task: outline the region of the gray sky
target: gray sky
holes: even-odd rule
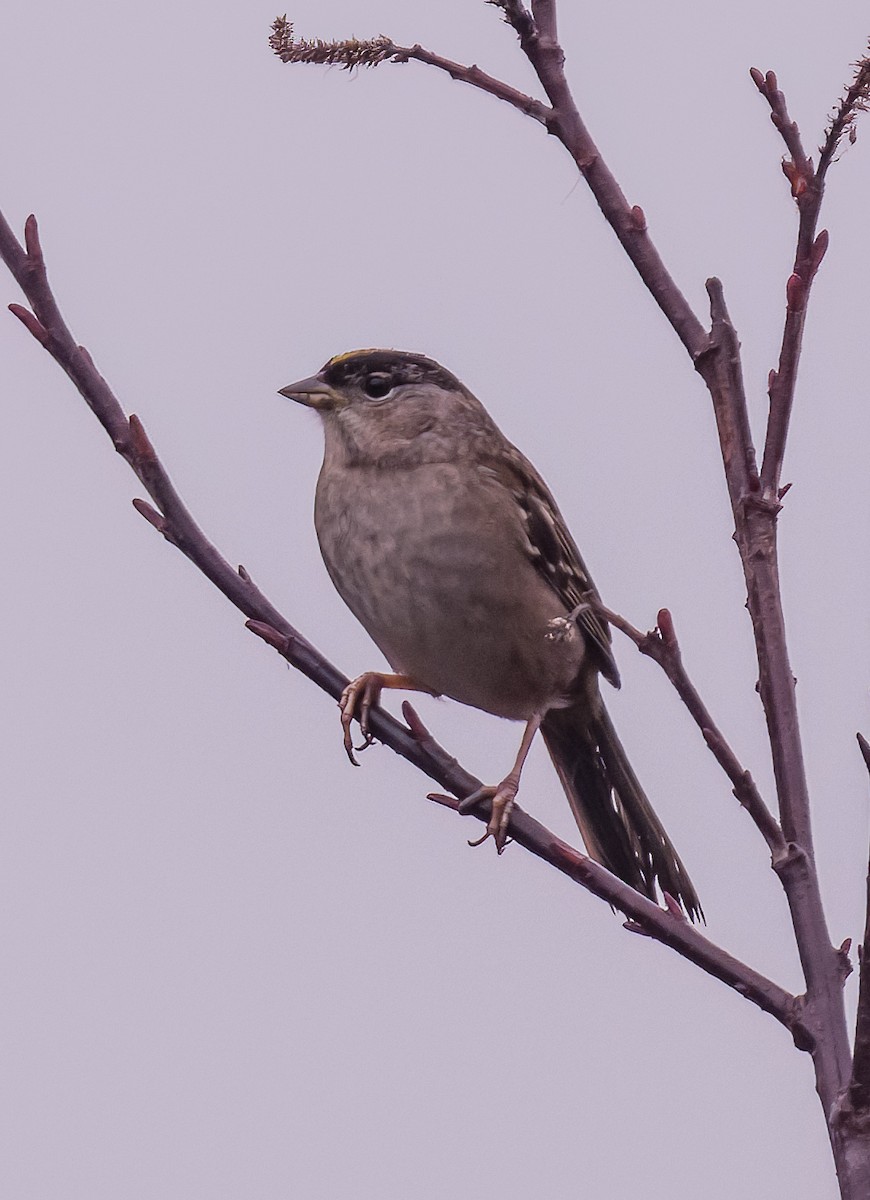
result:
[[[3,1132],[0,1189],[6,1197],[149,1200],[370,1197],[715,1199],[745,1195],[821,1200],[836,1194],[809,1062],[771,1020],[658,945],[627,934],[607,908],[514,848],[502,857],[465,846],[477,828],[422,800],[428,783],[382,747],[347,766],[333,705],[244,630],[240,616],[131,509],[136,483],[66,379],[12,317],[0,318],[4,434],[2,582],[6,799],[0,840]],[[310,508],[322,445],[317,420],[274,394],[340,350],[377,344],[423,351],[443,361],[474,390],[552,485],[607,602],[646,628],[662,603],[673,609],[688,666],[735,748],[771,795],[751,641],[707,398],[675,338],[639,284],[560,146],[515,112],[415,64],[356,74],[278,64],[265,44],[275,9],[263,3],[47,3],[7,11],[0,51],[4,151],[0,203],[16,227],[35,210],[60,306],[129,411],[137,411],[206,532],[349,674],[382,662],[331,588],[314,542]],[[755,419],[778,342],[795,225],[775,135],[747,68],[775,68],[810,146],[867,40],[866,12],[811,2],[581,6],[563,1],[561,27],[577,98],[602,149],[699,313],[707,274],[721,275],[742,341]],[[861,936],[867,852],[867,781],[854,746],[855,729],[870,730],[867,696],[867,211],[870,123],[831,174],[823,221],[832,243],[815,290],[786,477],[795,481],[781,523],[783,571],[832,937]],[[625,686],[610,706],[633,760],[702,894],[712,937],[792,990],[801,987],[783,899],[762,844],[660,673],[624,642],[616,647]],[[508,27],[476,0],[300,0],[290,15],[307,36],[391,34],[533,86]],[[495,780],[513,755],[518,728],[444,702],[420,700],[423,717],[469,769]],[[526,776],[522,803],[572,842],[577,831],[541,746]]]

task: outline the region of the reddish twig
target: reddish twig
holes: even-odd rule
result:
[[[858,1198],[870,1194],[870,1164],[865,1151],[870,1135],[870,867],[868,867],[865,928],[862,945],[859,949],[860,972],[853,1061],[848,1085],[832,1116],[832,1138],[838,1162],[844,1161],[848,1163],[854,1182],[853,1192],[844,1194]],[[865,765],[870,772],[870,743],[859,733],[857,739]]]
[[[789,116],[785,99],[773,71],[764,74],[755,68],[750,71],[753,81],[770,106],[772,121],[783,139],[789,155],[782,165],[799,213],[797,241],[793,267],[786,286],[786,314],[777,369],[769,374],[769,392],[770,408],[761,473],[762,492],[770,502],[780,498],[780,484],[787,436],[794,399],[808,299],[813,281],[828,247],[828,231],[816,232],[824,191],[826,174],[840,141],[848,129],[854,132],[853,124],[857,113],[865,108],[870,80],[870,60],[864,59],[858,63],[855,79],[834,114],[821,149],[818,168],[814,168],[812,159],[805,152],[797,125]]]
[[[387,61],[401,64],[414,60],[443,71],[456,81],[464,82],[501,100],[546,126],[552,114],[547,105],[483,71],[475,65],[460,64],[427,50],[418,44],[410,47],[402,46],[383,36],[363,42],[353,39],[329,42],[298,39],[294,36],[292,23],[278,17],[273,24],[270,44],[275,54],[285,63],[315,63],[342,66],[349,69],[360,66],[374,66]],[[506,10],[506,16],[510,21],[511,15]]]
[[[105,380],[99,375],[89,355],[77,346],[61,316],[48,283],[35,218],[27,218],[25,252],[0,213],[0,253],[24,291],[34,311],[24,323],[71,378],[155,502],[157,509],[139,499],[136,509],[185,555],[249,618],[248,627],[282,654],[292,665],[337,700],[348,681],[289,623],[257,588],[244,568],[233,569],[205,536],[178,495],[137,417],[127,417]],[[813,1038],[804,1021],[802,1005],[793,995],[725,952],[686,921],[644,897],[566,843],[517,807],[512,814],[510,832],[513,840],[609,904],[617,908],[647,934],[722,981],[783,1023],[802,1049],[813,1049]],[[380,708],[372,708],[369,721],[377,738],[461,799],[480,789],[481,783],[436,744],[409,705],[409,730]],[[473,815],[485,821],[488,817],[482,805]],[[14,306],[19,316],[27,310]]]
[[[846,1102],[853,1118],[858,1113],[865,1114],[865,1119],[870,1120],[870,866],[868,869],[865,929],[860,955],[859,995],[856,1019],[853,1064]],[[870,745],[859,732],[857,740],[865,765],[870,773]]]
[[[728,312],[721,281],[715,277],[707,280],[706,287],[710,300],[711,332],[708,350],[696,360],[696,368],[706,383],[712,399],[727,486],[735,519],[748,498],[758,493],[759,485],[755,451],[752,438],[742,370],[739,339]]]
[[[644,634],[624,618],[596,601],[594,605],[597,611],[608,623],[622,632],[634,643],[640,652],[654,660],[663,670],[693,718],[712,753],[732,783],[734,795],[745,809],[763,836],[770,850],[773,862],[777,863],[787,855],[788,848],[778,823],[761,796],[749,771],[745,769],[715,723],[711,714],[685,670],[671,614],[666,608],[659,611],[657,628]]]
[[[783,164],[783,170],[792,183],[793,194],[806,185],[812,173],[812,165],[805,152],[797,125],[789,116],[784,95],[778,87],[777,77],[773,71],[769,71],[764,74],[756,68],[750,68],[750,75],[759,91],[767,100],[771,109],[771,120],[781,136],[791,157],[791,161]],[[804,180],[803,184],[797,183],[800,178]]]
[[[545,126],[549,124],[552,114],[547,105],[483,71],[476,64],[466,65],[455,62],[415,44],[410,47],[394,46],[393,62],[401,63],[413,60],[426,64],[444,72],[456,81],[466,83],[503,101]]]
[[[603,212],[656,301],[694,359],[707,349],[708,336],[665,266],[648,233],[645,220],[638,222],[636,206],[630,206],[584,125],[570,93],[564,73],[564,54],[556,39],[556,10],[553,0],[540,0],[532,5],[532,19],[519,5],[496,3],[518,32],[522,46],[552,104],[551,108],[475,67],[459,64],[418,46],[402,47],[384,37],[370,42],[378,61],[406,62],[413,59],[447,73],[454,80],[465,82],[504,101],[540,122],[563,143],[586,179]],[[358,65],[361,44],[354,39],[344,42],[322,43],[298,42],[293,39],[292,26],[280,17],[273,27],[270,45],[284,62],[339,62],[347,66]]]
[[[759,690],[767,724],[783,834],[789,850],[773,862],[785,890],[806,985],[808,1018],[819,1033],[814,1061],[818,1089],[826,1116],[831,1114],[848,1076],[850,1058],[839,955],[831,943],[814,862],[809,796],[796,704],[795,683],[789,660],[778,567],[776,520],[780,506],[778,497],[767,495],[759,481],[750,434],[737,336],[728,314],[719,280],[709,280],[712,324],[711,350],[695,363],[707,383],[713,402],[738,547],[747,589],[747,603],[753,626],[759,670]]]

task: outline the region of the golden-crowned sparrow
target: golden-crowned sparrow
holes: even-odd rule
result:
[[[493,801],[487,833],[503,849],[522,766],[535,732],[540,728],[590,855],[641,893],[655,899],[657,886],[679,900],[692,918],[702,914],[694,887],[630,766],[599,694],[598,674],[619,687],[609,629],[587,602],[598,595],[550,491],[532,465],[506,440],[479,401],[448,371],[423,355],[379,349],[352,352],[332,358],[318,374],[281,389],[281,394],[319,411],[325,432],[325,455],[316,491],[315,524],[326,567],[339,593],[385,655],[397,674],[366,673],[349,686],[341,700],[345,745],[351,757],[350,722],[357,713],[368,745],[367,713],[384,687],[419,690],[446,696],[503,717],[527,722],[515,767],[499,785],[467,799],[466,806],[488,796]]]

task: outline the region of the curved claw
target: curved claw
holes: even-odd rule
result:
[[[344,748],[351,763],[356,766],[360,766],[353,751],[361,752],[371,746],[375,740],[369,728],[369,717],[372,707],[377,704],[384,686],[384,677],[376,672],[366,672],[350,682],[343,691],[339,701]],[[362,744],[355,748],[352,741],[351,725],[354,717],[358,719],[363,739]]]
[[[490,786],[481,787],[460,802],[457,810],[462,814],[468,814],[481,800],[491,799],[491,812],[485,833],[480,838],[468,841],[469,846],[477,848],[490,838],[494,840],[498,855],[502,854],[509,843],[508,832],[511,811],[513,807],[517,789],[517,782],[511,774],[496,787]]]
[[[483,835],[477,839],[470,839],[467,843],[469,847],[476,848],[492,837],[496,840],[497,854],[501,855],[507,847],[515,840],[509,837],[505,837],[504,841],[500,844],[497,835],[488,828]]]

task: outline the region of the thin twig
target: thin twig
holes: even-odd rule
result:
[[[781,135],[792,161],[783,165],[784,172],[792,183],[793,194],[797,194],[800,185],[796,182],[801,177],[806,181],[812,176],[812,165],[805,152],[798,127],[789,115],[784,94],[779,88],[776,75],[772,70],[763,74],[756,68],[750,68],[750,75],[759,91],[767,100],[771,109],[771,121]]]
[[[868,868],[865,927],[860,959],[859,992],[855,1032],[853,1064],[846,1102],[853,1116],[858,1113],[870,1116],[870,867]],[[870,743],[858,732],[857,740],[865,765],[870,773]]]
[[[762,494],[771,502],[781,497],[781,478],[786,442],[795,393],[809,293],[828,246],[828,231],[816,232],[824,191],[826,174],[840,141],[846,132],[854,133],[854,122],[858,113],[866,108],[870,76],[870,59],[858,62],[855,79],[834,113],[822,148],[817,170],[805,152],[797,125],[789,116],[785,99],[773,72],[763,73],[754,67],[750,73],[759,91],[769,104],[773,123],[782,137],[790,156],[781,164],[799,212],[799,223],[793,268],[786,285],[786,314],[777,368],[769,373],[769,415],[761,473]]]
[[[817,1085],[826,1116],[830,1116],[849,1075],[850,1054],[843,1002],[841,959],[829,936],[814,859],[808,788],[798,717],[794,681],[789,658],[778,568],[776,519],[780,500],[764,494],[755,471],[739,357],[739,341],[729,317],[718,280],[708,281],[713,329],[712,350],[696,364],[707,383],[713,402],[735,527],[735,536],[743,569],[759,667],[759,689],[766,720],[780,812],[779,817],[789,853],[774,858],[772,863],[785,891],[807,989],[806,1019],[818,1033],[814,1057]]]
[[[728,311],[721,281],[715,277],[707,280],[706,287],[710,299],[711,331],[708,351],[696,360],[696,368],[706,383],[712,399],[725,475],[733,511],[738,512],[749,497],[758,493],[760,485],[745,393],[739,340]]]
[[[505,102],[546,126],[552,114],[548,106],[485,72],[475,65],[460,64],[427,50],[418,44],[408,47],[402,46],[383,36],[363,41],[348,39],[329,42],[295,38],[292,23],[282,17],[275,20],[269,42],[275,54],[285,63],[310,63],[342,66],[347,69],[363,66],[372,67],[384,62],[403,63],[414,60],[441,70],[457,81],[464,82]]]
[[[453,62],[420,46],[402,47],[387,38],[372,39],[367,63],[418,61],[442,71],[454,78],[501,99],[542,124],[562,142],[587,180],[604,214],[659,306],[694,359],[708,348],[708,335],[663,263],[650,237],[642,210],[629,204],[598,151],[575,106],[564,76],[564,54],[556,39],[556,12],[553,0],[540,0],[532,6],[535,29],[530,32],[525,21],[512,21],[513,5],[497,4],[520,35],[521,44],[552,104],[551,108],[475,67]],[[345,66],[360,65],[360,43],[353,39],[343,42],[323,43],[299,42],[293,38],[292,27],[281,17],[274,24],[270,45],[284,62],[340,62]]]
[[[620,615],[615,613],[596,600],[592,601],[596,610],[609,624],[623,632],[636,646],[641,653],[657,662],[674,687],[697,725],[709,748],[733,785],[733,793],[752,819],[766,841],[774,861],[787,856],[788,848],[778,823],[761,796],[750,772],[744,768],[714,721],[711,714],[685,670],[671,614],[667,609],[659,610],[657,628],[644,634]]]
[[[443,71],[456,81],[466,83],[507,103],[547,127],[552,117],[551,109],[541,101],[527,95],[510,85],[486,73],[474,64],[468,66],[455,62],[415,44],[410,47],[395,46],[393,60],[398,63],[415,60]]]
[[[277,610],[257,588],[244,568],[234,570],[205,536],[178,495],[138,419],[126,415],[105,380],[98,373],[89,355],[77,346],[61,316],[48,283],[35,218],[27,218],[25,252],[0,213],[0,254],[21,286],[35,314],[25,324],[55,360],[70,375],[115,445],[145,486],[158,509],[140,501],[136,508],[177,547],[250,619],[249,627],[322,689],[337,699],[348,681]],[[511,839],[623,913],[637,927],[743,995],[788,1028],[801,1049],[813,1049],[813,1035],[804,1025],[803,1008],[794,996],[715,945],[685,919],[643,897],[599,865],[565,843],[519,808],[513,810],[510,829]],[[381,708],[373,708],[369,718],[376,737],[461,799],[478,790],[481,784],[435,743],[415,714],[408,730]],[[482,820],[488,819],[482,806],[472,814]]]

